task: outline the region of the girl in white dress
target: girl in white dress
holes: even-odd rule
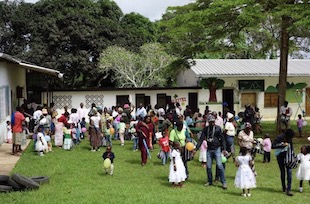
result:
[[[11,122],[10,121],[6,121],[7,127],[7,137],[6,142],[10,144],[12,143],[12,131]]]
[[[251,188],[255,188],[256,186],[256,181],[255,176],[250,166],[252,165],[252,158],[248,152],[247,148],[245,147],[241,147],[240,150],[241,156],[237,156],[235,162],[235,163],[238,168],[235,179],[235,186],[238,188],[243,189],[243,191],[242,196],[246,197],[246,196],[250,197],[251,196],[250,191]]]
[[[171,161],[170,163],[169,182],[172,183],[172,187],[184,187],[183,183],[182,182],[187,178],[184,165],[182,160],[181,153],[180,145],[178,142],[174,142],[173,144],[173,148],[171,148],[170,157]]]
[[[44,151],[45,153],[48,149],[48,145],[45,139],[45,137],[43,133],[43,126],[39,126],[37,130],[37,139],[35,145],[35,149],[38,153],[39,156],[44,156]]]
[[[299,192],[301,193],[303,190],[303,180],[308,180],[310,186],[310,160],[309,147],[305,146],[302,146],[301,149],[301,153],[298,154],[297,157],[300,163],[298,168],[296,174],[297,179],[300,180],[300,185]]]

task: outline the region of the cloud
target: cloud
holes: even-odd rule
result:
[[[153,21],[154,20],[159,20],[165,12],[168,6],[178,6],[187,4],[193,1],[191,0],[113,0],[117,3],[124,13],[128,13],[133,12],[139,13]]]

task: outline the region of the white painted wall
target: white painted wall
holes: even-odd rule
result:
[[[9,110],[15,110],[15,108],[18,104],[18,102],[16,98],[16,87],[19,86],[24,87],[23,93],[25,97],[26,91],[26,77],[25,72],[26,70],[16,65],[10,63],[4,62],[0,62],[0,86],[9,86]],[[10,116],[11,112],[10,112],[6,119],[1,121],[0,122],[0,144],[2,144],[7,134],[6,127],[6,120],[10,120]],[[7,108],[5,107],[0,107],[1,108]],[[11,95],[12,92],[12,97]],[[10,99],[12,98],[13,100]]]

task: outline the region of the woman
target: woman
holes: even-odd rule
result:
[[[141,150],[141,165],[144,166],[147,162],[147,154],[148,150],[150,147],[150,135],[152,135],[154,127],[152,123],[151,122],[151,118],[148,114],[144,119],[143,121],[141,120],[137,123],[136,127],[136,131],[138,135],[139,141],[138,141],[140,152]]]
[[[285,195],[292,196],[294,195],[291,191],[292,177],[292,169],[290,166],[286,165],[286,158],[288,153],[293,155],[294,150],[292,140],[293,136],[294,138],[295,132],[291,129],[287,129],[285,132],[276,137],[272,144],[272,149],[275,149],[275,153],[280,171],[280,175],[282,186],[282,191],[287,194]],[[287,180],[287,185],[286,182],[286,178]]]
[[[180,121],[180,120],[176,122],[176,128],[170,131],[169,139],[171,147],[175,141],[176,142],[180,143],[181,151],[182,149],[181,153],[182,159],[185,167],[187,179],[189,174],[187,164],[187,156],[185,153],[185,146],[187,141],[185,132],[187,131],[184,129],[183,128],[183,121]]]
[[[254,134],[252,130],[252,125],[248,122],[246,122],[245,125],[245,129],[240,131],[238,135],[238,143],[241,149],[241,147],[243,147],[247,148],[248,152],[251,153],[252,159],[252,167],[251,165],[252,171],[253,171],[255,176],[257,175],[257,172],[255,171],[254,160],[256,154],[257,153],[253,151],[253,144],[255,143],[254,138]]]
[[[232,156],[234,162],[235,160],[235,155],[234,138],[236,133],[236,129],[234,123],[234,115],[232,113],[228,112],[227,115],[227,122],[225,124],[224,130],[223,132],[225,136],[227,148],[226,150],[228,153],[228,157]]]
[[[101,141],[101,137],[103,136],[101,132],[101,118],[100,114],[97,114],[97,110],[93,108],[92,115],[90,118],[90,122],[89,129],[90,139],[91,151],[100,151]]]
[[[246,147],[248,150],[248,152],[252,152],[254,140],[254,134],[252,130],[252,125],[248,122],[246,122],[245,125],[245,129],[240,131],[238,135],[238,143],[240,147]]]

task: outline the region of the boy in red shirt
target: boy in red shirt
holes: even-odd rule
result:
[[[161,150],[159,154],[159,159],[160,157],[162,161],[162,165],[165,165],[167,162],[167,158],[168,160],[170,149],[169,144],[169,140],[168,135],[164,135],[166,136],[159,139],[159,144],[161,148]]]
[[[22,108],[18,107],[17,106],[16,111],[14,114],[14,122],[12,122],[13,143],[13,147],[12,154],[16,156],[20,156],[21,154],[19,151],[21,150],[21,146],[23,135],[23,127],[22,129],[23,122],[25,119],[24,115],[22,114],[23,110]]]

